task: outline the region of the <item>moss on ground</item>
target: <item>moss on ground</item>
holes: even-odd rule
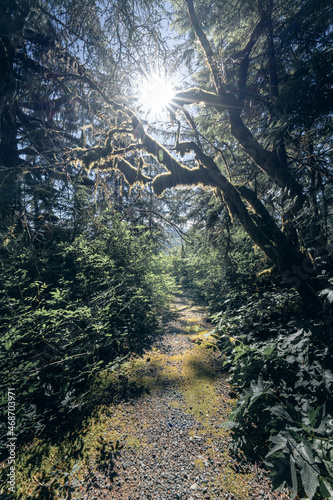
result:
[[[137,449],[143,446],[147,446],[147,442],[142,438],[138,438],[135,434],[136,419],[134,414],[124,411],[120,405],[111,411],[109,407],[100,407],[98,414],[89,420],[79,433],[65,437],[62,441],[55,444],[39,439],[35,440],[29,447],[19,450],[16,463],[16,498],[29,499],[46,498],[50,499],[63,498],[70,492],[74,492],[80,481],[84,482],[89,468],[96,463],[102,463],[105,455],[109,462],[117,448],[116,444],[119,443],[119,447],[125,447]]]
[[[183,393],[183,402],[173,400],[168,403],[171,408],[181,408],[200,422],[201,428],[189,434],[200,436],[207,447],[207,454],[214,462],[218,459],[224,463],[218,478],[204,486],[209,489],[215,487],[231,492],[238,500],[248,499],[248,483],[251,477],[233,470],[232,461],[227,452],[215,449],[214,442],[219,438],[226,439],[228,432],[219,426],[220,418],[221,397],[218,393],[216,383],[220,376],[218,359],[214,349],[214,341],[210,336],[206,326],[197,318],[188,318],[186,328],[187,336],[193,343],[186,352],[175,355],[165,355],[155,347],[139,358],[134,358],[123,363],[117,373],[105,371],[95,380],[92,392],[98,401],[108,400],[110,392],[121,395],[125,387],[129,394],[140,394],[162,389],[167,385],[176,387]],[[123,446],[135,449],[148,445],[141,436],[137,438],[137,426],[135,408],[130,410],[121,403],[117,405],[100,405],[95,416],[88,419],[82,427],[64,438],[61,443],[52,444],[36,438],[31,445],[20,452],[16,465],[17,489],[18,494],[27,499],[40,498],[43,491],[47,491],[49,496],[44,498],[62,498],[81,481],[85,480],[88,471],[97,463],[103,462],[103,458],[112,456],[112,447],[110,443],[119,443]],[[200,471],[206,467],[204,459],[199,458],[194,462]],[[227,407],[232,402],[224,400],[223,405]]]

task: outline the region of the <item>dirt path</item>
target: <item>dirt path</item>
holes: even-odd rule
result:
[[[239,466],[228,453],[229,436],[222,426],[229,415],[232,403],[226,378],[219,370],[220,354],[206,347],[210,343],[209,332],[212,327],[204,322],[202,310],[192,304],[188,298],[177,298],[175,307],[178,311],[178,318],[169,323],[165,333],[145,356],[128,365],[128,381],[150,392],[138,398],[109,409],[99,424],[104,429],[100,457],[92,457],[84,477],[84,487],[76,489],[74,497],[88,500],[99,499],[129,500],[138,499],[164,500],[175,499],[191,500],[198,499],[254,499],[285,499],[290,498],[281,493],[271,493],[267,475],[254,465]],[[117,440],[123,446],[111,467],[112,449],[117,447]]]

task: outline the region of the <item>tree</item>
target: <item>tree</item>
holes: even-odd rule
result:
[[[130,185],[151,183],[158,197],[168,188],[201,185],[220,193],[231,217],[237,217],[249,236],[264,252],[280,273],[296,287],[306,305],[317,305],[317,292],[323,287],[320,273],[327,262],[319,262],[318,244],[327,256],[327,187],[332,174],[329,169],[328,124],[332,106],[329,89],[332,76],[330,67],[321,63],[332,58],[330,25],[332,13],[330,2],[298,1],[290,6],[279,0],[249,0],[236,5],[228,1],[211,3],[186,1],[173,4],[173,9],[164,16],[158,3],[153,8],[145,1],[135,2],[130,9],[128,2],[95,4],[89,7],[89,36],[85,37],[79,21],[71,25],[71,41],[77,35],[88,50],[86,60],[75,55],[76,42],[66,45],[63,17],[56,3],[34,3],[36,15],[30,17],[16,5],[17,24],[10,29],[18,35],[26,19],[35,27],[23,30],[24,36],[15,36],[22,43],[14,50],[11,44],[2,59],[9,76],[24,63],[30,77],[40,79],[39,96],[45,93],[45,100],[29,101],[14,112],[14,93],[9,99],[12,108],[2,117],[3,129],[13,137],[13,159],[6,158],[11,173],[21,164],[23,154],[30,155],[48,175],[65,176],[76,169],[88,173],[87,183],[92,181],[95,171],[119,171]],[[205,63],[204,69],[196,71],[196,84],[177,92],[169,107],[175,145],[175,154],[152,135],[137,111],[129,89],[133,81],[125,79],[123,69],[132,69],[132,76],[149,71],[148,55],[154,43],[160,58],[173,60],[175,49],[166,54],[162,33],[167,14],[173,19],[176,28],[184,31],[185,47],[181,55],[182,61],[193,65]],[[111,6],[115,9],[114,49],[101,22]],[[152,177],[149,173],[152,156],[167,171]],[[95,54],[101,62],[107,53],[111,63],[99,71],[92,65]],[[21,137],[17,137],[18,125],[13,116],[20,117]],[[83,116],[79,128],[77,118],[70,119],[70,113]],[[188,166],[180,158],[186,154],[192,155]],[[147,44],[137,42],[143,29]],[[305,98],[311,104],[305,111],[301,104]],[[64,118],[65,127],[59,127],[60,113]],[[119,65],[115,64],[116,56],[122,54]],[[18,153],[17,142],[25,145]],[[65,11],[69,20],[72,7]],[[107,26],[112,26],[109,15]],[[140,60],[132,54],[140,54]],[[114,77],[110,86],[110,74]]]
[[[315,277],[316,272],[301,247],[310,245],[316,249],[314,237],[318,238],[319,218],[310,225],[303,220],[309,216],[310,199],[305,193],[308,188],[309,178],[318,168],[323,159],[320,143],[327,132],[327,121],[331,113],[328,90],[332,74],[325,69],[313,84],[317,76],[311,70],[315,61],[331,58],[331,51],[326,44],[329,34],[327,21],[331,12],[328,3],[301,2],[290,10],[278,2],[242,2],[235,13],[232,3],[216,4],[206,11],[204,3],[198,6],[199,16],[190,0],[186,4],[193,34],[197,37],[210,73],[200,77],[200,88],[192,88],[177,94],[175,101],[178,108],[190,103],[202,104],[214,110],[203,123],[200,130],[210,141],[210,153],[219,153],[226,163],[225,142],[233,152],[233,160],[241,177],[240,183],[221,174],[219,166],[197,141],[186,141],[175,146],[180,153],[193,150],[200,166],[185,178],[190,182],[190,175],[199,176],[204,185],[218,186],[232,216],[237,216],[252,239],[266,254],[280,272],[290,277],[307,304],[315,301],[313,290],[321,286]],[[301,114],[295,101],[288,109],[279,93],[288,87],[289,97],[300,91],[304,97],[311,95],[310,108]],[[298,173],[297,168],[304,157],[301,135],[306,137],[313,147],[308,166],[309,172]],[[280,201],[280,213],[273,212],[267,201],[267,179]],[[155,180],[157,191],[173,183],[179,183],[172,171],[164,177]],[[209,41],[197,18],[203,19],[211,31],[213,40]],[[318,107],[316,100],[319,92],[323,93],[325,105]],[[252,165],[255,170],[255,182],[247,175]],[[218,128],[211,125],[212,119],[223,124]],[[246,23],[244,29],[235,28],[238,22]],[[311,36],[305,34],[305,24],[310,27]],[[323,174],[330,178],[326,162]],[[295,77],[298,66],[302,66],[299,77]],[[295,47],[286,44],[286,37]],[[319,206],[316,198],[313,205]],[[313,141],[318,141],[314,148]]]
[[[118,117],[109,109],[105,109],[103,100],[97,97],[96,82],[110,95],[119,95],[128,88],[128,68],[132,56],[127,49],[128,37],[137,38],[139,28],[142,36],[146,36],[156,20],[156,15],[151,13],[151,25],[136,28],[139,11],[133,13],[126,2],[82,2],[78,4],[59,1],[29,0],[25,2],[2,2],[0,9],[1,19],[0,68],[0,207],[1,231],[4,236],[10,228],[22,229],[21,220],[29,221],[31,229],[38,231],[38,221],[47,216],[54,215],[56,194],[68,189],[68,184],[80,182],[84,186],[98,186],[102,191],[106,182],[103,173],[89,176],[82,166],[71,163],[73,149],[77,153],[97,144],[90,160],[96,159],[110,150],[110,145],[107,141],[109,125],[121,126],[122,117]],[[110,199],[121,209],[121,180],[117,175],[109,183],[114,191]],[[125,146],[118,140],[119,150]],[[96,134],[96,128],[105,132]],[[146,57],[143,49],[140,56]],[[90,78],[94,72],[94,81]]]
[[[306,303],[315,301],[313,290],[320,286],[314,277],[315,271],[300,248],[307,239],[305,233],[312,233],[318,221],[311,226],[298,219],[302,211],[308,216],[309,201],[305,193],[307,178],[301,178],[294,167],[303,152],[296,150],[296,163],[292,156],[297,141],[300,149],[299,133],[315,138],[311,128],[316,129],[318,141],[322,139],[321,133],[326,131],[327,120],[331,112],[331,104],[326,97],[331,76],[328,71],[321,74],[319,87],[324,95],[326,105],[317,109],[315,104],[309,109],[307,119],[301,118],[295,109],[285,109],[284,100],[280,96],[280,87],[287,88],[290,96],[297,92],[300,86],[304,94],[311,94],[313,104],[317,98],[313,94],[313,74],[309,75],[314,58],[323,61],[332,52],[318,40],[327,41],[328,31],[327,14],[331,12],[327,2],[319,6],[311,2],[302,2],[289,11],[277,2],[243,2],[233,15],[234,5],[226,1],[223,6],[215,3],[206,15],[203,4],[199,8],[201,17],[212,31],[213,41],[209,41],[199,22],[193,1],[185,1],[193,30],[199,42],[208,66],[210,79],[201,77],[201,87],[187,90],[176,95],[176,104],[181,107],[189,103],[203,103],[215,111],[215,121],[225,122],[230,130],[223,124],[208,135],[212,142],[211,152],[219,152],[226,162],[221,146],[222,142],[236,143],[236,163],[243,176],[252,164],[257,172],[264,173],[264,181],[269,180],[275,191],[282,189],[281,204],[288,199],[292,200],[287,210],[283,206],[277,221],[277,214],[267,209],[267,191],[262,191],[247,177],[238,185],[220,174],[218,166],[197,142],[190,141],[178,145],[178,152],[192,150],[196,154],[203,183],[218,186],[232,216],[237,216],[252,239],[266,254],[280,272],[289,275],[298,274],[294,282]],[[286,46],[286,37],[295,44],[296,58],[292,61],[290,51],[290,45]],[[294,72],[302,57],[302,80],[294,78]],[[303,40],[305,21],[308,28],[310,22],[312,35]],[[313,162],[312,169],[318,169],[319,157],[313,152],[311,157]],[[245,28],[236,30],[235,24],[240,21],[246,23]],[[295,22],[301,30],[296,34]],[[207,131],[207,118],[203,124]]]

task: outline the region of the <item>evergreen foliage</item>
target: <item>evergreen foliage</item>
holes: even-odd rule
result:
[[[93,382],[102,370],[114,370],[133,352],[140,352],[157,332],[158,320],[167,310],[169,293],[172,288],[171,265],[179,283],[205,302],[218,322],[216,332],[234,390],[239,399],[231,420],[236,446],[263,458],[272,469],[273,487],[288,485],[293,497],[330,498],[332,494],[332,358],[332,158],[330,121],[332,117],[332,6],[330,0],[295,0],[193,1],[151,2],[147,0],[123,1],[4,0],[0,6],[0,296],[2,388],[17,386],[17,433],[22,440],[41,431],[48,421],[73,413],[89,401],[94,404]],[[148,119],[135,97],[139,80],[157,69],[167,74],[166,67],[181,69],[186,77],[177,89],[162,123]],[[184,240],[171,259],[158,252],[166,245],[173,246],[181,236]],[[0,415],[6,415],[5,394],[1,400]],[[165,227],[171,228],[168,242]]]

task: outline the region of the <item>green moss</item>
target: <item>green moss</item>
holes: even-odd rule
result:
[[[99,462],[101,457],[101,443],[115,443],[119,441],[120,445],[135,449],[148,445],[145,439],[136,437],[137,420],[135,414],[127,413],[119,406],[110,411],[109,407],[101,407],[97,415],[88,420],[85,427],[74,437],[70,435],[57,444],[51,444],[42,440],[35,440],[30,447],[20,451],[16,464],[16,475],[17,497],[26,498],[38,498],[41,493],[41,488],[46,489],[50,498],[62,497],[66,488],[66,484],[71,484],[73,480],[83,481],[90,463]]]
[[[204,462],[200,459],[196,459],[194,462],[195,466],[201,469],[205,468],[204,467]]]
[[[215,486],[223,490],[233,493],[237,499],[244,500],[249,496],[246,484],[251,480],[250,476],[237,473],[232,469],[232,462],[227,452],[216,449],[214,443],[216,439],[226,437],[227,431],[218,425],[222,421],[218,411],[221,406],[221,398],[214,383],[220,378],[218,367],[220,362],[212,350],[206,348],[211,341],[207,330],[200,326],[197,319],[191,319],[190,330],[196,332],[192,339],[200,339],[201,343],[193,343],[187,351],[171,356],[166,355],[154,348],[141,357],[126,361],[117,373],[103,372],[94,381],[94,395],[103,399],[111,391],[115,392],[120,391],[125,377],[128,386],[137,387],[138,393],[149,392],[163,388],[167,382],[180,390],[183,395],[183,401],[171,400],[168,404],[170,408],[180,408],[197,419],[202,427],[188,433],[193,436],[201,436],[203,445],[207,446],[206,455],[215,462],[217,457],[224,465],[214,484],[205,484],[208,489]],[[95,418],[90,418],[77,435],[53,446],[49,446],[41,440],[35,442],[33,446],[22,455],[17,468],[17,477],[20,484],[19,491],[23,498],[29,498],[29,494],[38,495],[42,484],[55,484],[56,478],[60,486],[54,487],[55,491],[60,492],[57,498],[65,495],[61,487],[68,478],[71,482],[74,478],[83,481],[91,464],[99,463],[101,453],[101,443],[119,442],[124,446],[135,450],[150,446],[142,436],[138,437],[138,427],[145,424],[138,423],[135,408],[130,410],[120,404],[101,406]],[[195,464],[200,470],[205,468],[204,457],[195,459]],[[223,405],[234,402],[223,400]],[[74,467],[79,461],[79,469]],[[159,463],[164,461],[157,456]]]
[[[133,436],[129,436],[126,440],[126,445],[128,448],[137,449],[141,448],[142,444],[142,443],[137,437]]]
[[[181,408],[182,406],[180,402],[178,401],[171,401],[167,404],[169,404],[169,407],[174,408]]]
[[[220,474],[218,479],[215,482],[215,486],[220,488],[227,492],[231,493],[239,500],[246,500],[249,496],[250,493],[248,485],[252,478],[251,475],[247,474],[236,473],[230,466],[225,466]]]

